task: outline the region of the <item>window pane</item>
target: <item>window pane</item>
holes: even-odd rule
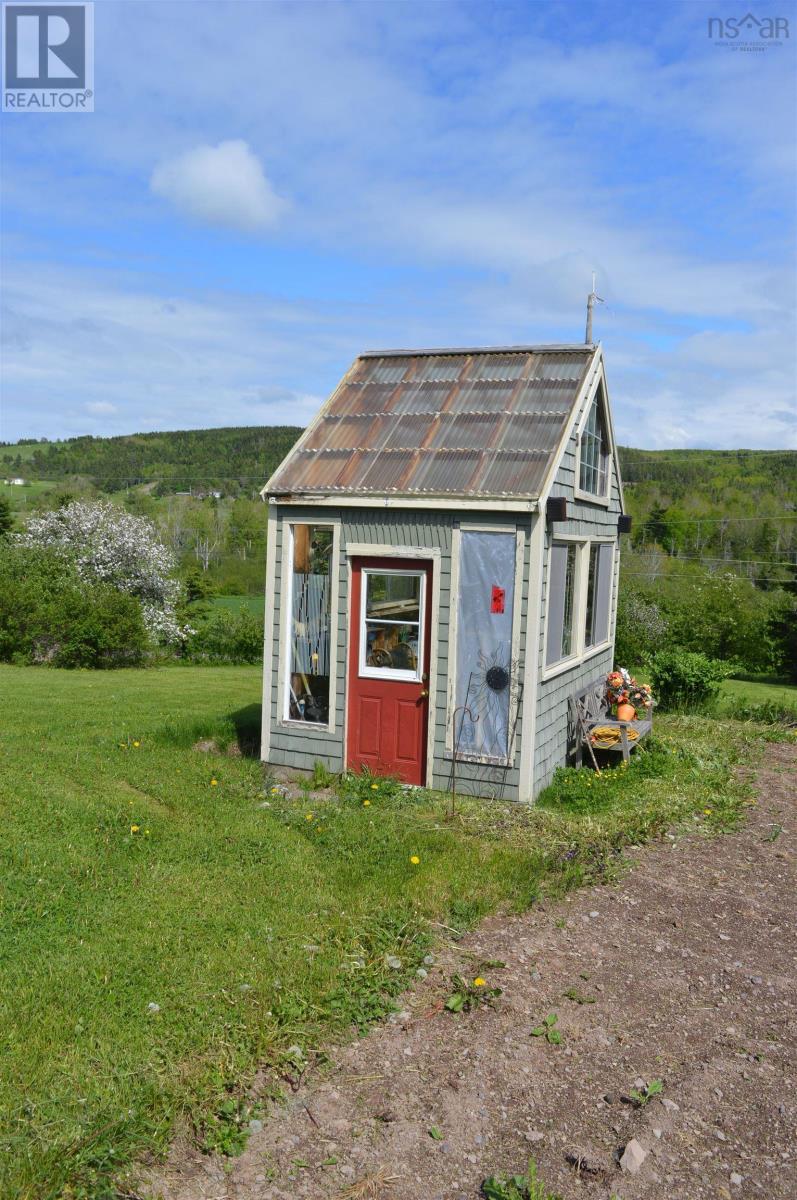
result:
[[[421,578],[418,574],[391,574],[370,572],[366,572],[366,617],[387,619],[395,621],[419,621]]]
[[[329,724],[329,679],[331,644],[330,612],[331,602],[331,565],[333,534],[331,528],[297,524],[293,529],[293,550],[290,621],[290,673],[287,715],[290,719]]]
[[[562,630],[561,657],[563,659],[569,656],[572,651],[573,616],[574,600],[576,555],[577,550],[575,544],[570,544],[567,548],[567,556],[565,580],[563,626]]]
[[[419,644],[419,623],[399,622],[385,622],[377,620],[366,620],[366,665],[384,669],[417,672]]]
[[[613,545],[609,543],[602,543],[599,547],[599,554],[594,605],[593,628],[593,644],[598,645],[609,638],[610,628],[611,596],[613,581]]]
[[[511,661],[516,542],[514,533],[462,531],[460,543],[458,610],[456,641],[456,708],[467,705],[472,717],[457,710],[453,734],[458,754],[502,759],[507,757],[514,707],[516,665]]]
[[[591,646],[596,643],[595,617],[596,613],[595,607],[598,583],[600,555],[600,544],[593,543],[590,548],[585,629],[585,646]]]

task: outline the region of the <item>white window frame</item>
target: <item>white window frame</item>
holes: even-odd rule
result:
[[[363,567],[361,571],[361,586],[359,622],[359,650],[358,673],[360,677],[399,682],[422,682],[425,644],[426,604],[426,570]],[[369,575],[389,575],[413,577],[420,579],[417,664],[415,671],[372,666],[367,663],[365,653],[367,646],[367,585]],[[407,624],[416,622],[397,621],[385,618],[384,624]],[[382,618],[370,618],[372,622]]]
[[[615,576],[617,560],[617,538],[610,536],[590,536],[570,534],[557,534],[550,538],[547,549],[546,580],[546,594],[543,619],[542,651],[543,659],[541,679],[545,681],[578,666],[611,647],[613,640],[616,600]],[[550,600],[551,561],[554,544],[575,543],[577,547],[574,588],[572,650],[568,657],[547,665],[545,659],[547,652],[547,630]],[[590,548],[594,544],[609,544],[613,547],[609,573],[610,587],[608,635],[602,642],[586,646],[586,617]]]
[[[513,663],[519,662],[523,579],[526,531],[518,525],[491,524],[470,522],[459,522],[452,531],[451,567],[449,599],[448,696],[445,747],[445,759],[453,759],[454,737],[454,719],[457,679],[456,673],[459,581],[459,567],[461,548],[461,536],[463,532],[511,534],[515,537],[515,574],[511,647],[511,659]],[[457,753],[458,761],[495,766],[514,766],[517,739],[516,720],[510,724],[509,743],[505,757]]]
[[[307,520],[292,518],[283,522],[281,585],[280,593],[282,608],[280,631],[278,684],[278,723],[281,727],[327,733],[335,733],[337,721],[337,675],[340,556],[340,519]],[[290,717],[290,670],[291,636],[290,622],[292,615],[294,573],[293,569],[294,543],[294,528],[299,525],[331,529],[333,537],[330,565],[330,623],[329,710],[327,722],[313,722]]]
[[[611,504],[611,486],[614,452],[608,416],[608,409],[604,389],[599,380],[596,391],[591,395],[577,427],[575,464],[574,495],[576,500],[607,507]],[[581,471],[582,445],[585,428],[594,405],[598,406],[603,429],[603,445],[606,458],[606,468],[603,493],[595,493],[584,490],[580,487]]]

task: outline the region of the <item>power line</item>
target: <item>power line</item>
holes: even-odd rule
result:
[[[732,522],[741,523],[775,521],[792,521],[797,520],[797,513],[789,513],[785,515],[779,515],[748,517],[725,516],[721,517],[702,517],[688,518],[678,515],[673,518],[675,525]],[[666,521],[666,513],[660,518],[653,519],[649,517],[637,525],[637,529],[644,529],[659,528],[661,521]]]
[[[704,563],[737,563],[753,565],[768,565],[783,566],[797,569],[797,560],[758,560],[682,554],[678,553],[669,555],[662,551],[661,555],[665,561],[692,561]],[[656,552],[633,550],[628,552],[636,557],[650,557]]]
[[[700,583],[707,582],[707,577],[692,574],[661,571],[652,569],[648,571],[636,572],[621,571],[621,578],[642,578],[650,580],[659,578],[665,581],[672,579],[685,579]],[[741,574],[734,572],[727,572],[734,577],[751,582],[768,582],[780,584],[791,583],[792,581],[781,577]],[[718,575],[709,575],[708,580],[717,579]]]

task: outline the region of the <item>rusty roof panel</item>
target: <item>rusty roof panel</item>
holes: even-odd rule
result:
[[[367,378],[373,383],[382,384],[395,384],[405,379],[410,369],[411,360],[386,358],[372,360],[366,369]]]
[[[510,450],[496,452],[486,460],[484,472],[479,481],[479,490],[486,495],[534,495],[539,491],[550,456],[547,451],[530,451]]]
[[[536,497],[596,351],[590,346],[483,351],[405,352],[360,357],[300,443],[285,460],[268,485],[271,492],[433,495]]]
[[[334,449],[347,449],[367,444],[369,431],[376,418],[373,414],[356,414],[324,419],[318,423],[309,431],[308,436],[303,445],[303,450]]]
[[[453,495],[470,495],[474,478],[478,474],[483,458],[483,453],[478,450],[454,450],[442,449],[424,454],[419,462],[416,480],[416,489],[420,494],[427,493]]]
[[[413,381],[404,384],[392,400],[389,406],[389,413],[436,413],[441,411],[452,390],[455,385],[450,382],[417,382]]]
[[[419,360],[415,378],[426,381],[457,381],[467,361],[464,355],[452,355],[450,356],[432,356]]]
[[[525,354],[515,354],[511,355],[487,355],[475,360],[470,378],[480,380],[516,380],[523,376],[529,364],[529,356]]]
[[[490,445],[499,427],[499,422],[495,415],[490,413],[455,413],[442,415],[436,422],[430,445],[435,448],[456,449],[478,449],[483,450]]]

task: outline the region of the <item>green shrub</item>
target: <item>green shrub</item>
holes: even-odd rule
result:
[[[263,651],[263,619],[245,610],[234,612],[222,609],[214,612],[209,619],[198,628],[188,641],[185,656],[195,661],[236,664],[260,662]]]
[[[623,585],[619,591],[615,639],[615,661],[632,667],[645,663],[665,642],[668,630],[668,624],[658,604],[651,599]]]
[[[703,653],[683,650],[661,650],[650,658],[651,684],[658,704],[662,709],[693,710],[707,709],[716,701],[721,682],[733,672],[734,665],[710,658]]]
[[[69,557],[57,549],[23,546],[12,543],[4,546],[0,562],[0,660],[48,664],[53,666],[101,668],[134,665],[141,662],[147,650],[148,640],[140,603],[136,597],[120,592],[111,585],[81,579]]]

